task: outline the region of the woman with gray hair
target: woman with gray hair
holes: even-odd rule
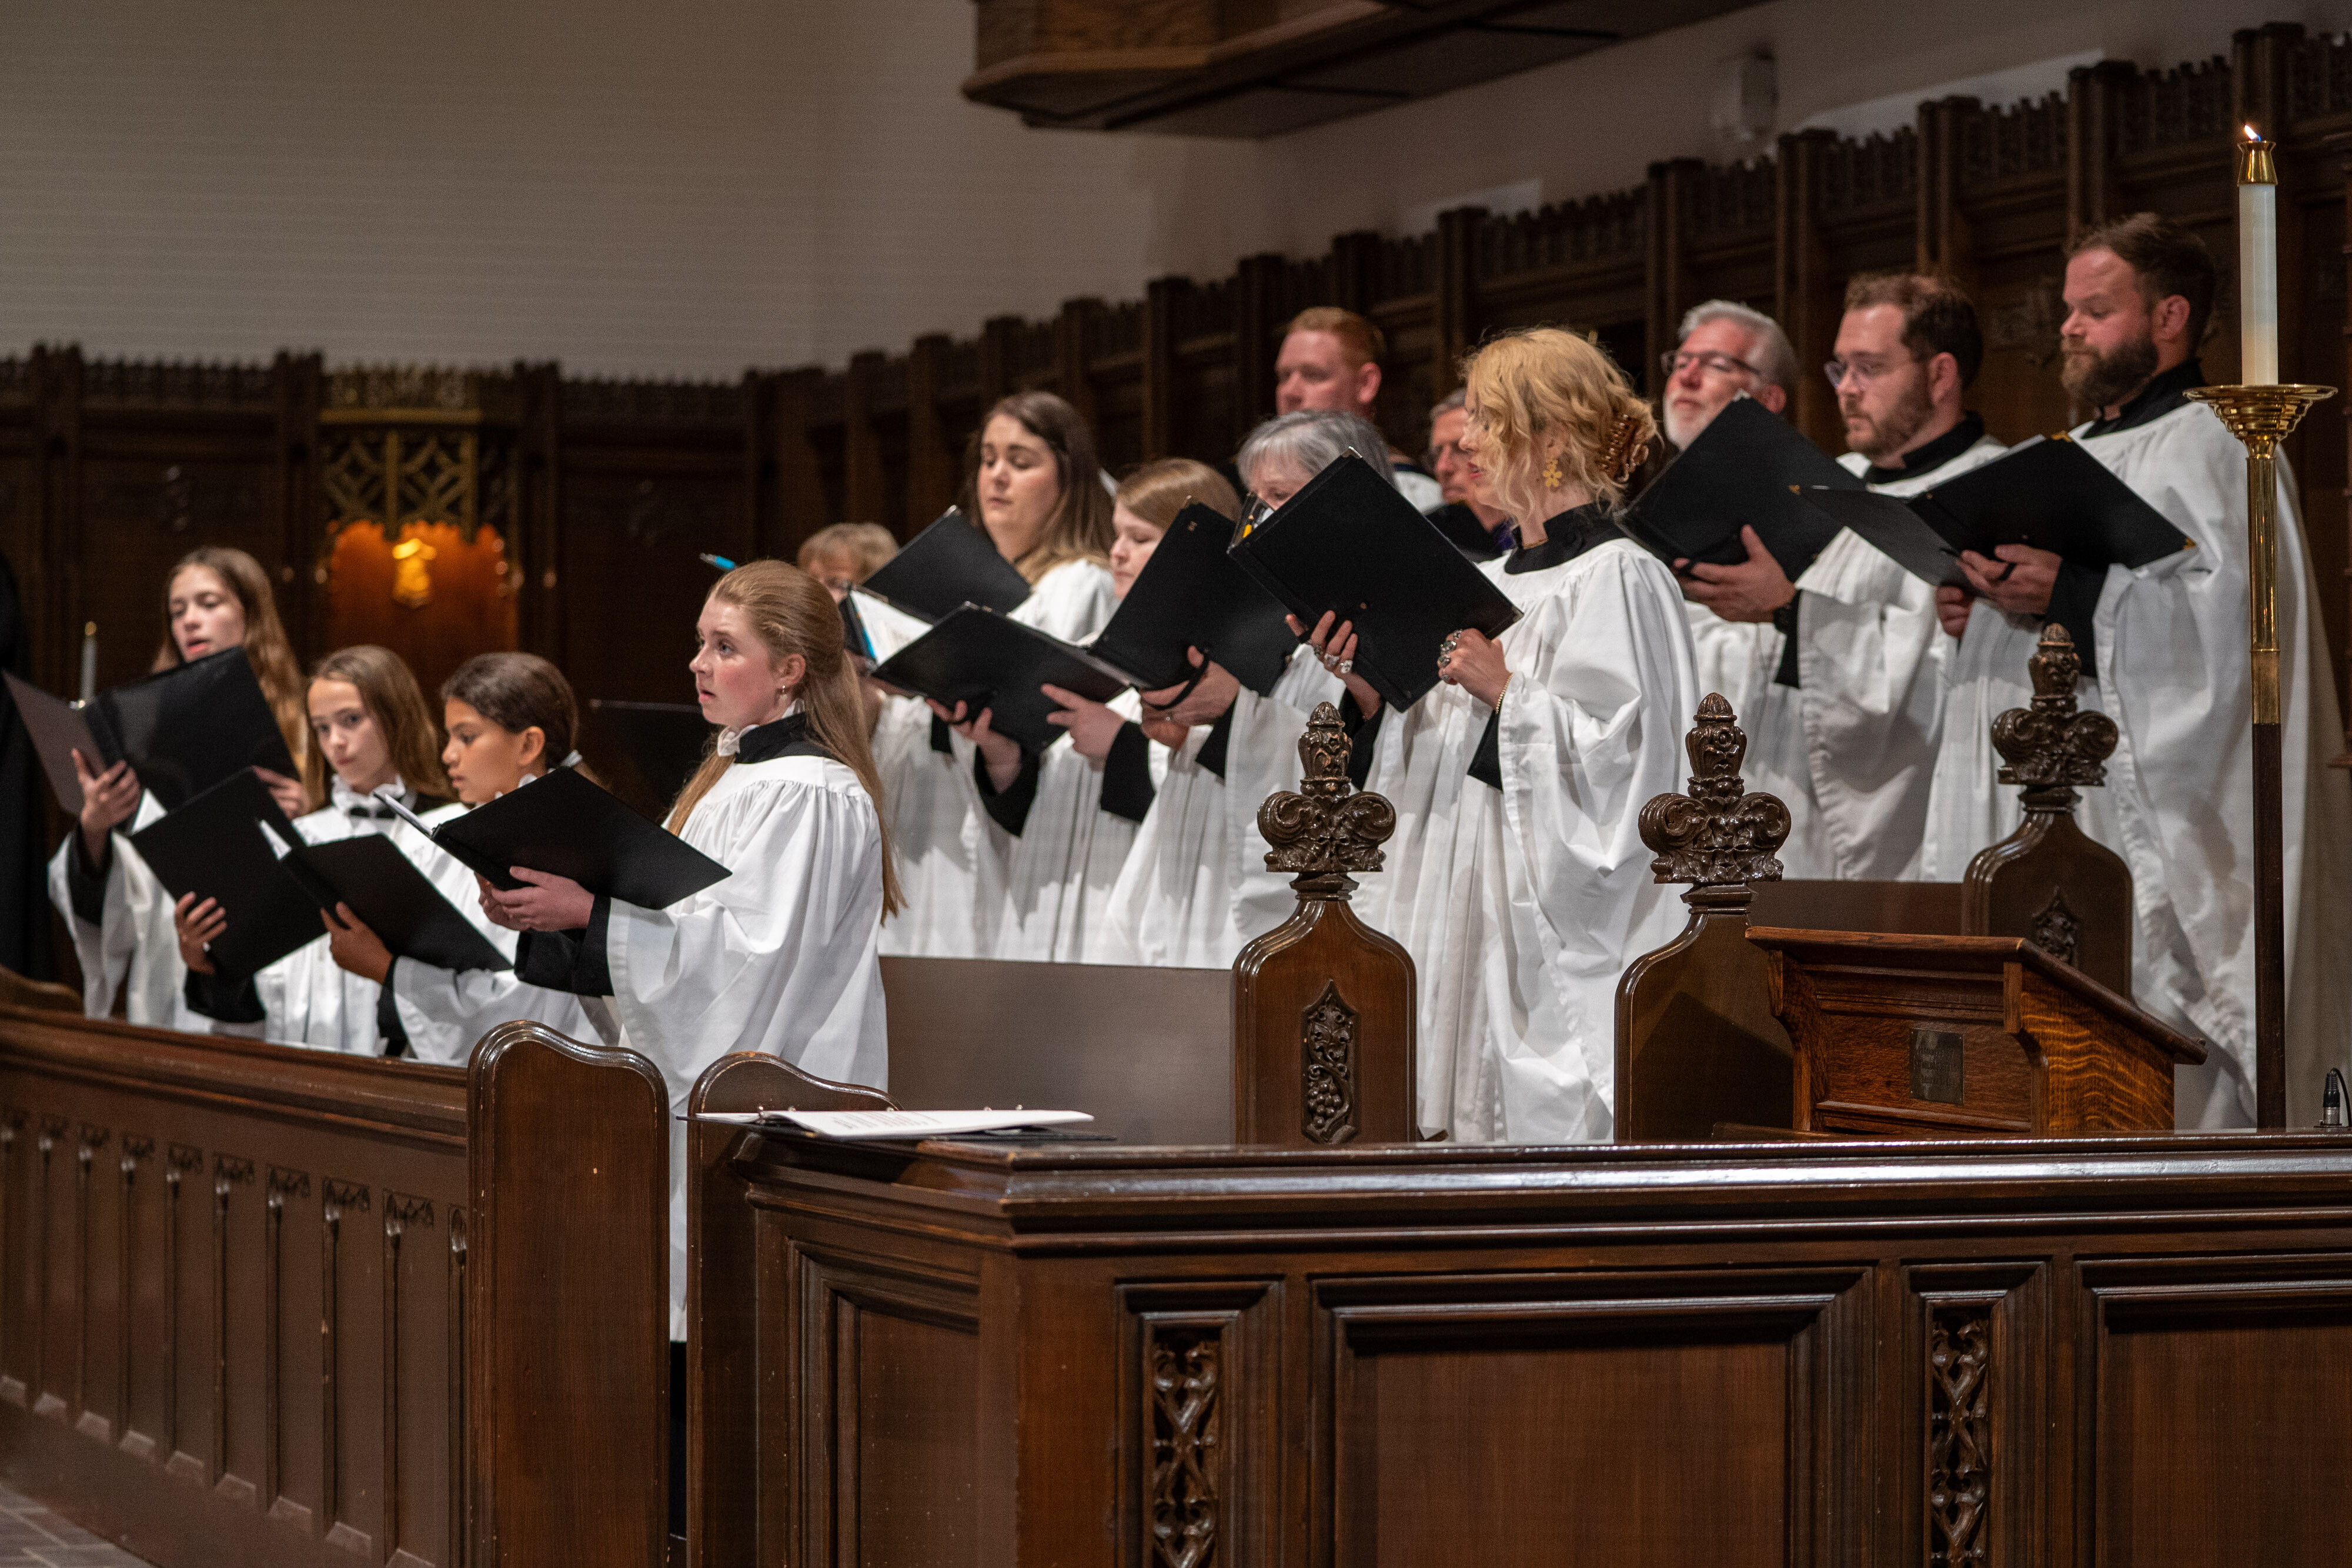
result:
[[[1195,648],[1192,656],[1202,672],[1194,685],[1143,694],[1146,734],[1171,750],[1165,776],[1110,896],[1106,919],[1090,929],[1086,958],[1095,962],[1216,967],[1231,965],[1246,941],[1277,926],[1296,906],[1287,878],[1264,869],[1269,847],[1255,825],[1258,807],[1270,793],[1297,785],[1298,741],[1316,704],[1342,697],[1339,679],[1302,645],[1269,695],[1259,695]],[[1244,440],[1235,461],[1247,489],[1262,507],[1276,508],[1351,449],[1392,483],[1384,441],[1367,421],[1348,413],[1301,411],[1265,421]]]

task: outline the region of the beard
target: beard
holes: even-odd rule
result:
[[[2151,335],[2144,330],[2137,337],[2104,354],[2085,345],[2064,347],[2061,380],[2072,398],[2089,408],[2102,410],[2120,403],[2145,384],[2156,371],[2158,355]]]
[[[1924,377],[1916,377],[1895,404],[1884,416],[1874,417],[1861,413],[1858,408],[1846,414],[1848,418],[1862,418],[1867,427],[1858,437],[1849,429],[1849,447],[1874,464],[1890,464],[1934,416],[1935,408]]]

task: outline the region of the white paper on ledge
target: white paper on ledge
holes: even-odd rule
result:
[[[1070,1111],[1015,1110],[834,1112],[767,1111],[745,1113],[703,1113],[696,1120],[740,1125],[788,1125],[808,1133],[844,1140],[921,1139],[1024,1127],[1056,1125],[1092,1121],[1090,1113]]]

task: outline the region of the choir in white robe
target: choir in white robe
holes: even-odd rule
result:
[[[664,1074],[674,1114],[683,1114],[693,1082],[720,1056],[751,1050],[775,1055],[817,1078],[887,1088],[885,1000],[877,961],[883,903],[881,837],[874,804],[847,766],[800,749],[797,714],[745,734],[781,744],[793,753],[738,761],[725,770],[679,828],[682,840],[730,869],[728,878],[664,910],[601,898],[583,951],[534,936],[520,949],[520,971],[533,982],[556,983],[567,946],[580,960],[570,977],[583,991],[608,990],[625,1046],[648,1058]],[[671,1215],[673,1338],[683,1338],[686,1223],[684,1124],[672,1121]]]
[[[1481,566],[1525,613],[1499,640],[1511,672],[1496,722],[1500,789],[1468,776],[1491,711],[1458,687],[1441,685],[1404,714],[1383,716],[1367,786],[1394,804],[1399,819],[1383,872],[1364,876],[1356,900],[1365,921],[1399,939],[1415,960],[1419,989],[1418,1122],[1461,1141],[1562,1142],[1606,1140],[1612,1129],[1615,989],[1626,963],[1672,938],[1685,922],[1675,891],[1654,883],[1637,814],[1652,796],[1682,789],[1688,770],[1682,744],[1699,701],[1683,600],[1668,568],[1614,532],[1598,507],[1551,519],[1546,546]],[[1562,563],[1514,573],[1507,566],[1554,560],[1583,547]]]
[[[1298,787],[1302,765],[1296,747],[1317,704],[1340,701],[1345,687],[1303,646],[1266,697],[1243,688],[1219,725],[1195,727],[1167,763],[1166,774],[1110,895],[1107,915],[1090,935],[1086,956],[1090,962],[1179,967],[1227,967],[1246,942],[1278,926],[1297,907],[1288,874],[1266,871],[1267,844],[1256,825],[1257,811],[1269,794]],[[1221,731],[1224,744],[1223,776],[1200,761],[1202,749]]]
[[[1841,530],[1796,580],[1796,686],[1778,682],[1790,637],[1771,622],[1728,622],[1701,604],[1687,605],[1701,693],[1718,692],[1731,704],[1750,743],[1743,771],[1750,789],[1774,794],[1789,805],[1793,827],[1779,855],[1790,878],[1893,879],[1916,873],[1942,725],[1948,651],[1935,611],[1934,590],[1850,530]],[[1973,418],[1947,439],[1961,448],[1944,461],[1871,486],[1885,494],[1910,495],[1989,462],[2005,449],[1987,435],[1968,443],[1964,432],[1982,428]],[[1868,460],[1849,452],[1839,461],[1858,476],[1870,473]]]
[[[2196,542],[2195,547],[2137,570],[2108,568],[2092,617],[2097,682],[2084,681],[2083,701],[2115,718],[2120,737],[2105,788],[2084,790],[2085,828],[2125,857],[2134,878],[2133,986],[2138,1005],[2210,1042],[2209,1064],[2177,1073],[2177,1123],[2184,1128],[2247,1125],[2253,1120],[2253,841],[2244,448],[2206,407],[2187,402],[2106,435],[2078,430],[2080,443]],[[2281,463],[2277,613],[2282,688],[2288,997],[2287,1102],[2289,1124],[2314,1123],[2325,1068],[2346,1064],[2352,1021],[2352,923],[2325,914],[2321,901],[2352,872],[2352,783],[2326,766],[2340,741],[2334,679],[2291,479]],[[1969,852],[2005,835],[2020,820],[2015,789],[1997,785],[1987,728],[1994,714],[2031,698],[2025,669],[2039,629],[1976,603],[1958,653],[1930,831],[1939,874],[1958,875]]]
[[[1067,738],[1060,738],[1036,758],[1035,793],[1017,834],[990,819],[992,848],[1004,859],[1004,904],[993,934],[992,955],[998,958],[1076,962],[1083,960],[1090,944],[1099,946],[1116,884],[1137,838],[1139,824],[1102,803],[1108,765],[1078,755]],[[1141,766],[1155,797],[1167,773],[1167,753],[1163,747],[1146,745]],[[1107,705],[1130,724],[1140,716],[1140,698],[1129,689]]]
[[[69,929],[83,977],[86,1016],[110,1017],[120,997],[126,1019],[134,1024],[207,1033],[212,1022],[186,1007],[184,987],[187,972],[178,949],[173,914],[174,901],[128,839],[165,814],[151,792],[142,791],[131,819],[112,835],[107,869],[93,887],[72,859],[79,854],[77,827],[50,860],[48,883],[52,901]]]

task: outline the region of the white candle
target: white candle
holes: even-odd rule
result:
[[[2239,276],[2241,300],[2242,384],[2275,384],[2278,380],[2277,192],[2272,146],[2248,125],[2238,172]]]
[[[81,646],[79,695],[81,701],[89,702],[96,695],[96,676],[98,646],[96,622],[86,622],[84,641]]]

